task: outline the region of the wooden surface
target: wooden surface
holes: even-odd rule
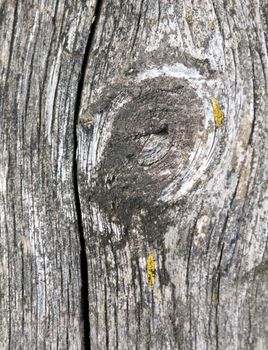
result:
[[[268,225],[267,221],[268,199],[268,102],[268,61],[267,56],[268,0],[187,1],[106,0],[76,1],[2,1],[0,5],[1,80],[0,101],[0,336],[1,349],[202,349],[265,349],[268,341]]]

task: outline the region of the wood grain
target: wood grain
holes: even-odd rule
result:
[[[268,9],[267,0],[185,1],[163,0],[94,0],[86,1],[18,0],[0,1],[0,72],[0,335],[1,349],[217,349],[266,349],[268,338],[267,305],[268,278],[267,237],[268,182],[267,97],[268,62],[267,53]]]
[[[1,1],[1,66],[1,74],[0,167],[0,255],[1,259],[0,288],[0,340],[0,349],[78,349],[82,347],[84,335],[84,323],[81,310],[81,288],[80,245],[74,194],[74,181],[72,171],[74,148],[73,132],[74,126],[74,108],[83,56],[94,12],[95,1],[83,3],[72,1]]]
[[[81,122],[79,128],[78,158],[81,205],[89,267],[89,299],[92,348],[100,349],[264,349],[268,334],[266,324],[263,320],[267,319],[267,274],[262,272],[267,264],[267,111],[267,40],[265,36],[265,4],[250,1],[236,2],[232,1],[220,2],[131,1],[126,4],[115,1],[103,7],[87,69],[80,113]],[[213,116],[212,100],[214,96],[219,103],[219,107],[224,113],[223,125],[218,127]],[[148,260],[151,255],[155,260],[155,279],[153,286],[148,272]]]

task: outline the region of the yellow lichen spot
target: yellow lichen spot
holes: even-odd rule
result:
[[[221,108],[217,98],[216,97],[212,97],[213,117],[214,116],[215,123],[217,127],[221,127],[223,124],[224,117],[224,113]]]
[[[124,65],[121,63],[118,65],[118,69],[121,74],[123,73],[124,69]]]
[[[155,24],[155,19],[154,18],[150,18],[149,21],[149,25],[151,30],[154,26]]]
[[[215,29],[215,21],[212,19],[209,24],[209,27],[211,31],[214,31]]]
[[[187,21],[189,25],[193,24],[193,15],[192,11],[187,11],[186,16],[186,21]]]
[[[268,181],[266,184],[266,189],[268,189]]]
[[[150,287],[153,287],[155,282],[155,273],[156,275],[155,266],[155,258],[153,254],[150,254],[147,260],[147,273],[148,283]]]

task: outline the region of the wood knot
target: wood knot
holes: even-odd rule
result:
[[[176,179],[183,176],[183,172],[187,167],[190,155],[198,141],[199,135],[203,128],[203,107],[202,102],[195,90],[185,79],[172,77],[162,76],[143,80],[133,86],[126,86],[116,94],[114,90],[107,94],[107,103],[102,98],[101,107],[94,106],[96,113],[102,117],[96,118],[100,123],[94,130],[95,138],[99,143],[92,148],[96,154],[91,156],[96,160],[98,155],[102,154],[95,168],[94,173],[95,182],[90,185],[90,201],[97,203],[100,208],[114,216],[120,217],[120,222],[128,220],[138,211],[150,207],[156,214],[156,223],[157,221],[157,210],[161,210],[161,191]],[[154,210],[157,202],[158,209]],[[113,178],[112,182],[106,178]],[[112,207],[109,203],[113,203]]]

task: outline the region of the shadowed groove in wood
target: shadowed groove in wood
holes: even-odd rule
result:
[[[85,50],[79,78],[76,99],[74,114],[74,118],[73,137],[74,141],[73,156],[73,176],[74,194],[78,228],[79,232],[80,246],[80,256],[81,278],[81,313],[84,329],[84,349],[91,349],[90,334],[89,309],[88,280],[88,264],[87,259],[83,225],[78,184],[78,168],[76,155],[78,146],[77,127],[81,103],[81,98],[83,93],[84,81],[88,62],[90,53],[101,11],[103,0],[97,0],[94,16],[94,20],[91,25],[87,43]]]

